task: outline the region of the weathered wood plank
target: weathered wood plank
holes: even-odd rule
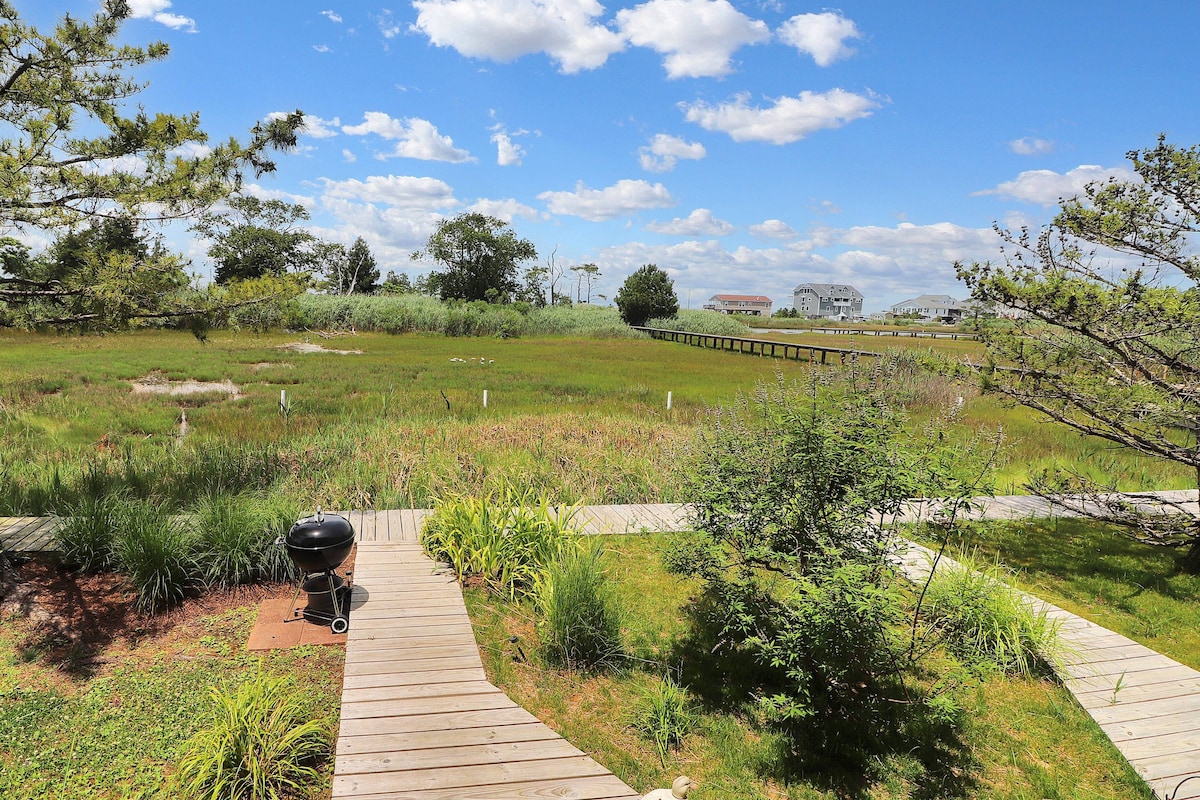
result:
[[[566,779],[523,781],[519,784],[503,784],[487,786],[470,787],[469,795],[457,788],[446,789],[412,790],[395,792],[387,791],[381,793],[337,795],[341,797],[369,800],[467,800],[532,800],[640,800],[640,795],[629,792],[629,788],[611,775],[601,775]]]
[[[485,680],[463,681],[435,680],[422,683],[354,689],[343,689],[342,704],[412,699],[495,693],[496,688]]]
[[[540,722],[528,722],[520,724],[426,731],[403,734],[388,734],[348,737],[339,740],[337,756],[373,753],[398,752],[464,746],[560,739],[558,735]]]
[[[557,737],[525,741],[454,745],[426,749],[339,756],[336,760],[339,775],[370,774],[376,775],[387,774],[395,775],[399,780],[406,780],[409,772],[440,768],[452,768],[465,771],[473,767],[507,764],[547,759],[574,758],[583,754],[566,740]]]
[[[568,780],[576,778],[610,774],[605,768],[585,756],[478,765],[472,768],[448,767],[377,774],[353,775],[335,775],[333,782],[334,798],[348,794],[368,794],[403,791],[465,789],[471,787],[518,783],[522,781],[551,779]],[[468,793],[460,791],[459,798]]]
[[[442,665],[440,669],[425,670],[415,669],[410,663],[404,670],[372,675],[350,675],[343,678],[343,691],[376,687],[431,683],[442,681],[463,681],[486,680],[486,673],[479,664],[467,661],[464,666],[457,667]]]
[[[419,714],[400,717],[388,717],[345,720],[341,723],[340,739],[354,739],[365,736],[393,735],[437,731],[453,731],[523,723],[540,722],[524,709],[513,704],[496,708]]]

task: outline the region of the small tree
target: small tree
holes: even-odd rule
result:
[[[670,318],[676,316],[680,307],[674,291],[673,282],[665,272],[652,263],[642,267],[629,276],[618,291],[615,300],[623,320],[631,326],[642,326],[648,320],[654,318]]]
[[[1076,431],[1189,467],[1200,480],[1200,261],[1191,244],[1200,227],[1200,148],[1180,149],[1160,139],[1156,147],[1127,154],[1141,180],[1100,182],[1088,185],[1082,196],[1066,201],[1052,223],[1035,236],[996,228],[1003,242],[1003,263],[955,264],[959,275],[979,302],[993,303],[1019,317],[1009,325],[982,326],[980,332],[996,362],[1005,366],[988,373],[986,386]],[[1113,494],[1115,487],[1060,471],[1044,474],[1032,482],[1033,490],[1083,512],[1120,522],[1134,539],[1150,544],[1184,549],[1183,563],[1190,571],[1200,571],[1200,519],[1184,513],[1143,513]],[[1138,503],[1147,512],[1182,511],[1181,505],[1147,499]],[[1063,495],[1080,495],[1091,503],[1073,502]]]
[[[358,237],[349,249],[338,243],[320,242],[315,249],[314,260],[317,269],[323,274],[325,279],[323,284],[327,292],[340,295],[359,294],[374,294],[380,289],[379,280],[380,274],[376,261],[367,244],[362,238]]]
[[[601,274],[597,265],[593,263],[587,263],[570,268],[576,275],[576,302],[586,302],[590,304],[593,284],[597,281]],[[586,289],[586,300],[583,293]]]
[[[116,217],[138,220],[185,218],[207,208],[240,186],[244,170],[260,175],[276,167],[267,157],[269,149],[294,147],[303,116],[299,113],[252,128],[248,144],[231,139],[191,158],[180,154],[188,145],[208,144],[197,115],[149,114],[142,109],[125,116],[122,105],[144,87],[127,75],[131,69],[166,57],[169,48],[161,42],[142,47],[116,44],[121,24],[131,15],[127,0],[107,0],[89,23],[65,16],[53,32],[45,33],[23,22],[11,2],[0,2],[0,117],[4,130],[0,145],[0,227],[68,231],[89,220]],[[146,286],[159,284],[161,275],[178,271],[178,258],[165,253],[133,257],[127,252],[120,258],[48,279],[0,273],[0,301],[25,324],[87,324],[94,327],[118,327],[138,318],[179,317],[211,313],[214,296],[183,298],[169,292],[146,291]]]
[[[423,250],[413,253],[413,259],[428,258],[442,265],[444,269],[431,273],[440,299],[486,300],[490,302],[508,301],[517,293],[520,287],[517,281],[518,267],[525,262],[537,258],[535,246],[527,240],[518,238],[503,220],[477,213],[465,213],[451,219],[442,219]]]
[[[210,258],[216,263],[215,278],[218,284],[308,270],[315,266],[315,237],[297,224],[310,218],[305,206],[272,199],[265,200],[249,195],[230,197],[227,210],[205,213],[192,229],[213,242],[208,251]]]

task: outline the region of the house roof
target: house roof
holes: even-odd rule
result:
[[[716,294],[709,300],[716,301],[725,301],[723,302],[740,301],[761,302],[772,303],[771,299],[765,296],[759,295]]]
[[[926,294],[894,304],[891,308],[917,307],[928,308],[946,308],[950,309],[962,307],[960,301],[948,295],[932,295]]]
[[[862,298],[863,296],[859,291],[852,286],[843,284],[819,283],[808,282],[798,285],[794,291],[795,292],[807,287],[815,291],[818,295],[828,297],[836,294],[847,295],[854,297]]]

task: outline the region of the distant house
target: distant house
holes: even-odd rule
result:
[[[805,283],[795,287],[794,294],[793,307],[801,316],[810,318],[851,319],[862,317],[864,296],[852,286],[826,283]]]
[[[726,314],[742,314],[754,316],[770,316],[773,301],[768,297],[757,295],[715,294],[702,308],[716,311]]]
[[[969,313],[971,305],[968,301],[960,301],[948,295],[930,295],[926,294],[892,305],[890,311],[893,317],[914,317],[926,320],[936,320],[949,323],[958,321],[965,313]]]

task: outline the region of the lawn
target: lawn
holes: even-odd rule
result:
[[[605,537],[606,564],[626,613],[626,639],[633,658],[626,668],[582,675],[551,669],[538,661],[533,611],[526,605],[508,605],[480,590],[468,590],[467,600],[490,679],[521,704],[640,791],[668,785],[678,773],[700,780],[695,796],[704,800],[878,798],[964,798],[1084,800],[1150,798],[1142,781],[1062,687],[1046,680],[981,678],[965,692],[969,721],[957,739],[940,744],[935,754],[898,751],[878,754],[872,760],[868,775],[805,772],[788,751],[786,738],[762,723],[749,698],[737,695],[738,676],[705,667],[712,659],[694,638],[691,622],[699,583],[667,574],[659,564],[666,535]],[[682,676],[695,705],[695,728],[662,764],[653,744],[631,726],[637,702],[667,670]]]

